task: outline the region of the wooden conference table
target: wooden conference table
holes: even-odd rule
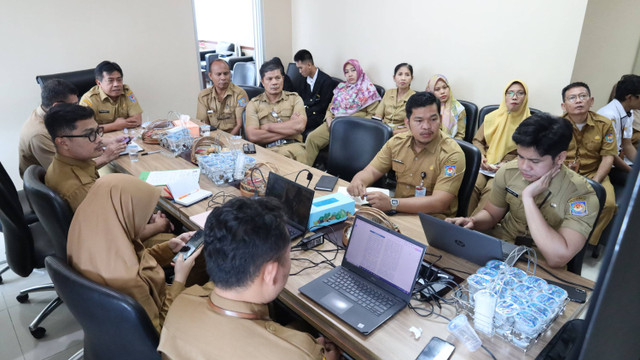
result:
[[[365,337],[301,294],[298,288],[332,268],[326,263],[290,277],[284,290],[279,296],[280,300],[350,355],[359,359],[415,359],[432,337],[437,336],[457,345],[452,359],[486,359],[490,357],[482,348],[472,353],[447,330],[448,321],[438,316],[420,317],[413,310],[406,308],[385,323],[371,334]],[[569,302],[564,312],[529,351],[525,352],[495,336],[491,338],[479,334],[485,346],[499,359],[517,359],[534,358],[565,322],[575,318],[586,308],[586,304]],[[197,167],[184,159],[158,153],[140,157],[138,162],[130,162],[128,156],[122,156],[110,164],[116,171],[137,176],[143,171],[174,170]],[[323,172],[277,154],[257,145],[257,153],[251,155],[259,162],[269,162],[277,166],[279,174],[293,180],[301,169],[308,169],[314,176],[309,187],[314,186]],[[204,200],[189,207],[182,207],[163,198],[160,203],[166,211],[180,220],[191,230],[200,227],[188,217],[206,212],[208,201]],[[442,255],[436,266],[451,268],[471,273],[477,270],[477,265],[429,246],[425,260],[433,262],[438,255]],[[390,219],[399,226],[402,233],[418,241],[428,244],[417,214],[397,214]],[[229,185],[216,185],[204,175],[200,175],[200,187],[215,193],[222,191],[228,194],[240,196],[239,190]],[[594,282],[565,271],[553,271],[561,278],[593,288]],[[312,251],[292,252],[292,257],[312,259],[317,262],[322,260],[320,255]],[[441,309],[435,307],[436,312],[450,319],[456,316],[456,308],[450,305],[442,305]],[[311,264],[305,261],[292,261],[291,274]],[[416,341],[408,329],[412,327],[422,328],[422,336]],[[144,144],[138,140],[147,152],[162,149],[159,145]],[[545,278],[553,279],[539,268],[535,275]],[[323,249],[335,249],[335,245],[325,241]],[[430,308],[430,305],[412,301],[413,305]],[[302,173],[298,182],[306,183],[306,174]],[[334,263],[340,264],[343,252],[340,252]],[[316,196],[326,195],[330,192],[316,191]],[[348,182],[340,180],[337,186],[346,186]],[[466,279],[466,274],[449,271]],[[326,257],[332,257],[333,253],[326,253]]]

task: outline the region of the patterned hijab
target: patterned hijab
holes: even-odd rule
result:
[[[489,164],[493,164],[501,161],[506,154],[516,149],[516,145],[512,139],[512,136],[516,129],[522,121],[530,116],[530,110],[528,106],[528,87],[522,80],[514,80],[507,84],[503,92],[501,104],[498,109],[490,113],[485,117],[484,126],[484,134],[488,147],[486,157]],[[509,112],[506,105],[506,92],[513,83],[520,83],[525,91],[525,96],[522,105],[514,112]]]
[[[343,70],[348,63],[355,67],[358,77],[356,83],[350,84],[346,81],[341,82],[333,91],[334,95],[332,102],[330,106],[330,111],[336,116],[347,116],[355,113],[361,109],[366,107],[372,103],[381,99],[375,87],[364,72],[361,67],[358,61],[354,59],[349,59],[343,66]]]
[[[455,99],[447,79],[444,75],[438,74],[432,76],[427,85],[426,90],[433,93],[438,81],[442,79],[449,89],[449,96],[447,102],[441,104],[442,129],[452,137],[456,136],[457,130],[458,118],[464,109],[463,105]]]

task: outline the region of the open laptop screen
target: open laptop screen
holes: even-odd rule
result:
[[[275,197],[283,206],[287,219],[297,225],[303,230],[307,227],[315,191],[272,172],[269,175],[265,196]]]
[[[406,294],[410,294],[415,280],[416,275],[424,255],[425,245],[409,240],[397,232],[380,227],[357,216],[353,225],[348,247],[344,260],[371,274],[380,278],[386,283],[400,290]]]

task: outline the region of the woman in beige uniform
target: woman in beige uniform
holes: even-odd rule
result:
[[[67,248],[68,260],[72,267],[89,279],[100,284],[105,285],[131,296],[141,304],[149,316],[156,329],[160,331],[169,307],[174,299],[182,290],[196,258],[201,250],[197,251],[184,262],[181,256],[175,264],[175,275],[173,284],[169,286],[165,284],[165,275],[162,267],[170,264],[174,256],[191,237],[192,233],[185,233],[166,242],[147,249],[141,243],[140,234],[144,226],[152,215],[160,194],[160,190],[133,176],[121,174],[109,174],[97,180],[75,213],[69,230]]]
[[[405,106],[408,99],[416,92],[410,88],[413,78],[413,67],[407,63],[402,63],[395,66],[393,79],[396,84],[397,88],[386,91],[384,96],[377,108],[375,116],[393,128],[394,135],[408,130],[403,123],[406,116]]]

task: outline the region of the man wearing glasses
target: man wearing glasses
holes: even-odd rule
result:
[[[115,159],[126,149],[126,144],[120,136],[106,146],[102,138],[105,129],[98,125],[94,118],[93,110],[83,106],[72,104],[60,104],[50,109],[44,118],[45,125],[55,145],[56,153],[45,177],[45,183],[69,203],[74,212],[99,176],[96,169]]]
[[[591,96],[588,85],[581,82],[575,82],[566,86],[562,91],[563,102],[561,106],[565,113],[563,117],[571,121],[573,128],[573,137],[568,149],[565,164],[576,172],[602,184],[606,191],[606,201],[589,241],[590,245],[597,245],[603,231],[613,216],[616,210],[615,195],[613,187],[608,176],[614,160],[618,153],[615,132],[609,119],[590,110],[594,100]]]
[[[89,107],[93,109],[97,123],[103,126],[105,132],[117,131],[126,128],[132,128],[140,126],[143,112],[137,99],[129,87],[129,86],[123,83],[123,72],[121,68],[117,63],[109,61],[102,61],[95,69],[96,86],[92,87],[88,92],[83,95],[80,101],[81,105]]]

